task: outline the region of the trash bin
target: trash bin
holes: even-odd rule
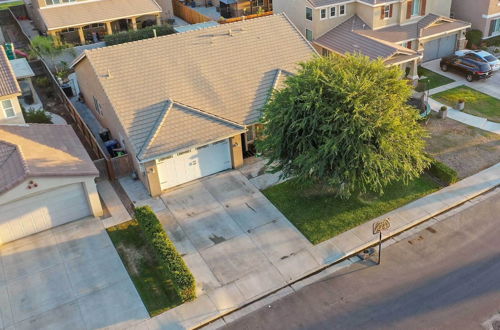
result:
[[[62,84],[61,87],[67,97],[72,97],[74,96],[73,91],[70,85],[66,83],[67,84]]]

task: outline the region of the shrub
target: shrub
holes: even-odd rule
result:
[[[45,76],[40,76],[35,78],[35,83],[40,87],[45,88],[49,86],[50,84],[49,78]]]
[[[26,123],[50,124],[52,124],[52,119],[49,113],[46,112],[42,109],[35,110],[30,108],[31,109],[26,110],[22,108],[23,117],[24,117]]]
[[[480,46],[482,41],[483,35],[482,31],[473,29],[466,32],[466,39],[468,40],[467,44],[467,48],[471,49],[475,47],[477,47],[476,48]]]
[[[435,159],[431,162],[430,166],[427,170],[428,173],[438,179],[445,184],[448,185],[452,184],[458,181],[458,175],[456,171],[445,164]]]
[[[148,242],[154,253],[158,263],[162,265],[167,277],[171,278],[174,286],[176,290],[183,302],[192,300],[196,297],[195,288],[196,286],[194,277],[190,271],[179,253],[172,242],[167,236],[155,214],[149,206],[135,208],[135,216]]]
[[[486,45],[489,46],[500,46],[500,36],[495,36],[497,37],[490,38],[485,40]]]
[[[107,46],[115,45],[123,43],[135,41],[144,39],[153,38],[154,34],[153,30],[157,30],[156,31],[157,36],[161,36],[176,33],[172,26],[168,25],[164,25],[160,26],[152,26],[141,29],[134,31],[121,32],[116,34],[110,35],[106,35],[104,39]]]

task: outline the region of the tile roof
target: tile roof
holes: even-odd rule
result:
[[[230,137],[245,132],[245,128],[235,123],[232,123],[199,110],[171,101],[169,101],[167,107],[157,119],[156,129],[152,130],[153,134],[146,140],[139,155],[139,159],[152,159],[165,154],[179,151],[194,146],[198,146],[213,142],[222,137]]]
[[[81,1],[63,5],[43,7],[39,9],[42,18],[48,30],[108,21],[135,16],[157,13],[162,11],[161,7],[153,0],[96,0],[94,1]]]
[[[28,177],[43,176],[97,176],[99,173],[70,125],[34,124],[28,125],[0,125],[0,194],[14,187]]]
[[[170,100],[241,125],[253,124],[259,120],[261,108],[267,101],[279,69],[294,73],[297,67],[297,63],[312,58],[316,53],[314,49],[291,23],[285,15],[274,15],[255,19],[216,26],[208,28],[97,49],[85,52],[85,56],[93,68],[105,92],[138,153],[154,130],[159,129],[154,125],[169,105]],[[166,137],[158,136],[156,141],[167,143]],[[184,118],[200,118],[195,116],[186,114],[184,109]],[[171,118],[177,118],[181,110],[176,109],[178,113]],[[202,132],[191,130],[194,135]]]
[[[21,93],[21,91],[14,72],[5,52],[4,48],[0,44],[0,97],[15,94]]]

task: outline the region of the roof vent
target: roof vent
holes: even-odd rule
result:
[[[107,70],[107,75],[104,77],[108,78],[111,78],[111,73],[109,67]]]
[[[231,36],[233,36],[232,30],[230,28],[228,31],[228,35]]]

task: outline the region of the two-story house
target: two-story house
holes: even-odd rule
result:
[[[154,0],[25,0],[27,9],[36,26],[42,33],[54,36],[66,42],[77,44],[85,44],[100,41],[104,35],[129,30],[135,30],[145,25],[161,24],[161,17],[171,17],[173,13],[171,0],[160,0],[160,5]]]
[[[325,55],[331,52],[342,54],[347,53],[362,53],[373,59],[381,58],[389,65],[399,65],[408,71],[408,76],[413,79],[417,78],[417,64],[421,61],[428,61],[448,55],[465,46],[465,30],[470,27],[469,23],[449,18],[451,4],[451,0],[274,0],[274,11],[286,13],[298,28],[313,44],[320,53]]]
[[[25,123],[21,108],[17,97],[22,96],[22,92],[15,75],[14,71],[2,46],[0,46],[0,124],[21,124]]]
[[[466,20],[472,23],[472,28],[481,30],[485,39],[500,35],[500,0],[453,0],[451,12],[453,17]]]

